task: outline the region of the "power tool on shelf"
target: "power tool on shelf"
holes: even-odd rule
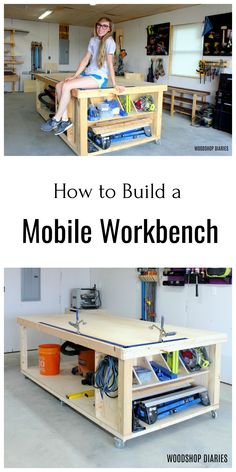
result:
[[[177,413],[183,410],[194,406],[200,404],[204,406],[209,406],[210,404],[207,388],[202,386],[191,386],[178,389],[169,393],[161,394],[142,399],[134,400],[133,403],[133,414],[135,418],[147,424],[152,425],[158,420]]]
[[[148,96],[142,96],[137,100],[134,102],[135,106],[138,111],[147,112],[153,111],[155,110],[155,106],[153,97],[150,95],[146,95]]]
[[[195,371],[208,367],[210,363],[209,357],[207,351],[205,347],[200,347],[198,348],[181,350],[179,353],[182,360],[187,369],[192,372]]]
[[[104,136],[101,134],[96,134],[90,126],[88,132],[88,138],[98,146],[104,150],[108,149],[112,144],[123,141],[127,140],[140,139],[144,137],[151,137],[152,135],[151,126],[146,126],[135,129],[122,131],[118,132],[114,132],[109,135]]]

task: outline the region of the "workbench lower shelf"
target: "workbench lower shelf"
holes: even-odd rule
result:
[[[112,144],[108,149],[102,149],[97,147],[97,151],[91,152],[89,152],[89,155],[99,155],[117,151],[124,149],[127,149],[134,146],[141,145],[150,142],[154,142],[158,144],[159,144],[159,139],[155,137],[147,137],[145,138],[139,139],[135,139],[128,141],[124,143],[120,143],[119,145]]]
[[[91,420],[125,443],[126,441],[145,434],[160,430],[167,427],[192,419],[203,414],[215,412],[219,408],[219,404],[206,406],[194,406],[188,409],[157,421],[152,426],[140,421],[140,424],[146,428],[143,431],[133,432],[129,435],[123,436],[115,429],[104,423],[100,419],[96,418],[94,401],[95,401],[94,397],[84,397],[72,399],[67,399],[66,394],[73,392],[87,390],[92,388],[81,384],[82,377],[78,376],[73,376],[67,362],[61,369],[59,375],[53,376],[48,376],[40,375],[38,366],[31,367],[22,371],[24,375],[64,403]]]
[[[144,422],[140,421],[140,424],[146,428],[145,430],[136,432],[131,435],[126,437],[126,440],[162,429],[182,422],[188,420],[192,419],[203,414],[215,412],[219,407],[219,405],[200,406],[196,405],[191,407],[187,410],[171,415],[171,417],[164,418],[156,421],[153,425],[149,425]]]
[[[91,389],[93,388],[81,384],[82,377],[78,376],[73,376],[71,373],[71,366],[67,363],[66,363],[60,367],[60,374],[55,376],[45,376],[40,374],[38,366],[30,367],[26,370],[22,370],[22,374],[34,382],[64,403],[91,420],[125,443],[126,441],[145,434],[160,430],[167,427],[180,423],[189,419],[192,419],[203,414],[214,412],[219,408],[219,404],[206,406],[194,406],[185,411],[179,412],[166,418],[157,421],[152,425],[148,425],[140,420],[140,424],[146,428],[142,431],[129,433],[129,435],[123,436],[115,429],[104,423],[100,419],[96,418],[95,409],[95,397],[84,397],[69,399],[65,396],[69,393]]]
[[[69,399],[65,396],[69,393],[79,392],[94,388],[90,386],[86,386],[81,383],[83,377],[79,376],[75,376],[71,374],[71,368],[75,365],[66,363],[66,364],[62,366],[58,375],[50,376],[41,375],[38,366],[34,366],[21,371],[22,374],[29,379],[57,398],[63,403],[67,405],[97,424],[107,430],[116,437],[122,438],[122,436],[114,429],[96,417],[95,408],[95,397],[84,397]]]

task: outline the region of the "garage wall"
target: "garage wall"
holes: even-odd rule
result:
[[[117,27],[122,28],[124,37],[123,42],[123,46],[127,51],[128,54],[125,60],[128,70],[135,72],[142,72],[146,78],[150,62],[151,56],[147,56],[145,47],[147,42],[147,38],[146,29],[148,25],[164,23],[169,22],[173,25],[187,24],[190,23],[204,22],[205,16],[223,13],[227,13],[232,11],[232,5],[228,4],[208,5],[201,5],[189,7],[171,12],[168,12],[118,24]],[[164,67],[166,74],[164,77],[160,77],[157,82],[158,84],[167,83],[174,86],[185,87],[203,91],[208,91],[212,93],[211,99],[218,88],[219,78],[216,78],[210,82],[209,77],[204,85],[203,83],[200,84],[199,78],[168,76],[169,57],[163,56],[153,56],[156,57],[162,57],[164,62]],[[217,58],[207,55],[206,60],[214,60]],[[232,72],[231,67],[224,72]],[[230,61],[230,58],[225,58]]]
[[[24,64],[17,66],[17,71],[20,75],[24,72],[21,78],[21,90],[23,90],[23,79],[30,79],[29,71],[31,70],[31,42],[33,41],[42,42],[43,47],[42,54],[42,64],[50,62],[59,64],[59,25],[51,23],[33,21],[13,20],[5,18],[4,27],[14,28],[29,31],[29,34],[17,33],[15,35],[15,54],[23,55]],[[69,32],[70,48],[68,65],[59,65],[58,70],[61,71],[75,71],[79,63],[86,51],[89,40],[92,34],[92,28],[73,26],[69,26]],[[5,85],[5,91],[10,90],[11,84],[7,83]],[[50,60],[47,58],[51,56]]]
[[[96,284],[98,289],[101,291],[101,295],[102,307],[106,309],[114,315],[127,317],[136,319],[140,319],[140,283],[138,278],[136,269],[128,269],[116,268],[104,269],[100,268],[98,269],[91,269],[91,285]]]
[[[21,302],[21,268],[13,268],[5,269],[4,278],[5,291],[4,302],[5,308],[4,323],[5,341],[4,352],[19,351],[19,327],[16,322],[17,316],[30,316],[38,314],[57,314],[64,313],[66,308],[70,307],[70,290],[77,287],[90,285],[90,273],[89,269],[58,269],[60,268],[41,269],[41,300],[38,302]],[[40,342],[55,342],[55,338],[50,337],[29,329],[29,349],[33,349],[37,347]]]

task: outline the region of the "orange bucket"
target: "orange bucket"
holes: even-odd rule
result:
[[[60,347],[62,347],[58,344],[43,344],[38,346],[39,367],[41,376],[42,375],[56,375],[60,373]]]

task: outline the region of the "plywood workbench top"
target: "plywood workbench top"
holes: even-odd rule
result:
[[[116,81],[117,85],[122,85],[127,89],[119,95],[127,95],[127,91],[130,93],[149,93],[157,91],[161,91],[163,92],[167,90],[167,85],[161,85],[154,83],[147,82],[139,80],[130,79],[126,79],[123,77],[116,77]],[[34,73],[35,79],[36,79],[55,86],[59,81],[63,81],[68,77],[72,77],[72,73],[56,72],[58,73],[45,74],[41,73],[41,74]],[[109,79],[108,87],[99,89],[98,88],[85,90],[80,89],[76,89],[78,98],[87,97],[91,97],[102,96],[108,92],[111,93],[117,93],[116,89],[112,87],[112,84]]]
[[[86,324],[80,324],[80,335],[77,334],[77,330],[69,324],[70,321],[75,322],[75,313],[56,315],[38,315],[30,317],[19,317],[17,320],[20,325],[37,328],[43,325],[62,330],[65,332],[72,333],[82,338],[89,338],[111,344],[115,345],[126,350],[130,348],[152,345],[161,345],[166,349],[169,345],[171,350],[177,349],[177,345],[184,340],[206,345],[218,342],[223,342],[227,339],[223,333],[211,332],[203,330],[165,325],[165,331],[177,332],[172,336],[164,337],[162,342],[159,341],[159,330],[150,328],[154,323],[145,321],[132,319],[124,317],[111,316],[104,310],[81,310],[79,314],[80,320],[83,320]]]

